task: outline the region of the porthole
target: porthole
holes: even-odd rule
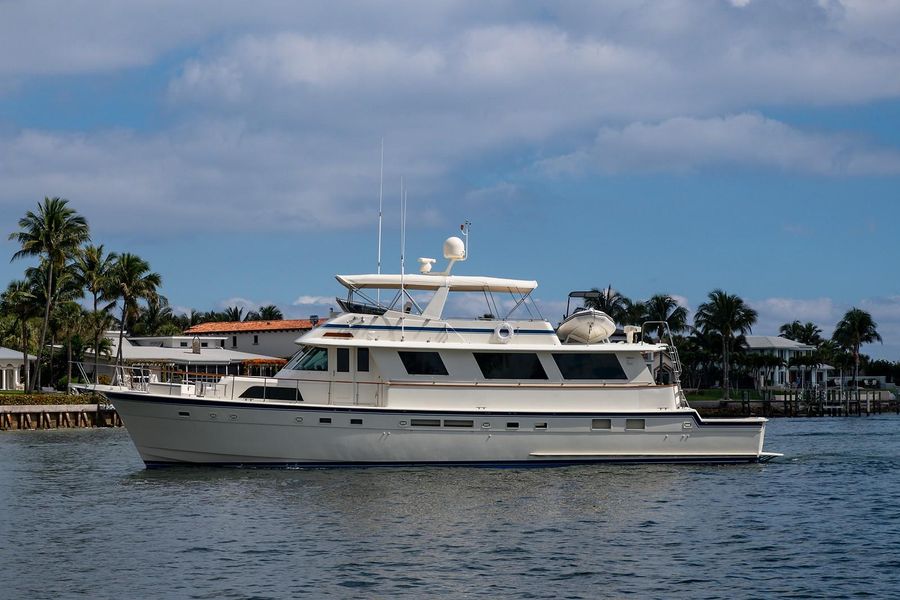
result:
[[[303,421],[303,417],[297,416],[299,417],[295,417],[295,422],[300,423],[304,422]]]

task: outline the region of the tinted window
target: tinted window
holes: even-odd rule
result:
[[[487,379],[547,379],[547,376],[536,354],[528,353],[474,353],[475,358],[483,375]]]
[[[328,357],[327,348],[311,347],[292,360],[287,368],[295,370],[318,371],[328,371]]]
[[[336,348],[336,359],[337,364],[336,369],[339,372],[349,372],[350,362],[349,353],[349,348]]]
[[[264,399],[300,401],[304,401],[298,389],[293,388],[279,387],[251,386],[240,395],[241,398]]]
[[[400,351],[398,353],[409,375],[448,375],[446,368],[438,352],[406,352]]]
[[[553,357],[564,379],[604,379],[625,380],[627,377],[616,355],[605,353],[554,353]]]
[[[357,372],[369,372],[369,348],[359,348],[357,351]]]

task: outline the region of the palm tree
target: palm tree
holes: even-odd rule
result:
[[[625,297],[608,285],[607,289],[601,290],[592,287],[592,292],[596,292],[596,295],[585,298],[585,307],[602,311],[608,315],[615,323],[622,323],[622,312],[624,307]]]
[[[28,321],[39,313],[30,284],[24,280],[17,280],[11,282],[0,298],[0,307],[4,312],[14,315],[21,329],[21,341],[26,385],[30,378],[30,363],[28,359],[28,344],[29,338]]]
[[[647,303],[640,301],[636,301],[626,297],[622,297],[622,306],[620,316],[622,325],[633,325],[642,324],[648,320]]]
[[[222,314],[225,321],[232,322],[238,322],[242,321],[243,317],[243,308],[234,306],[225,309],[225,310]]]
[[[244,320],[246,321],[265,320],[263,321],[283,320],[284,318],[282,311],[275,305],[267,305],[260,308],[259,311],[251,311],[246,315]]]
[[[45,197],[43,203],[39,203],[37,213],[30,211],[18,222],[20,230],[10,234],[9,239],[17,242],[22,248],[13,255],[12,260],[25,257],[40,257],[46,264],[46,289],[50,292],[54,289],[54,273],[63,268],[65,263],[75,255],[79,247],[90,239],[88,224],[85,218],[67,206],[69,201],[56,197],[52,199]],[[46,297],[43,322],[38,350],[38,367],[33,378],[29,383],[29,391],[33,389],[36,382],[50,318],[52,294],[48,293]]]
[[[803,324],[797,319],[791,323],[782,325],[779,330],[779,336],[804,344],[811,345],[817,347],[821,344],[823,340],[821,336],[822,331],[818,326],[811,322]]]
[[[48,324],[50,360],[47,365],[49,373],[48,383],[53,385],[54,351],[57,331],[56,322],[53,317],[56,306],[61,302],[72,301],[83,296],[83,290],[77,282],[72,272],[72,263],[65,263],[58,271],[56,277],[52,279],[52,289],[47,287],[51,280],[47,273],[50,267],[46,260],[41,260],[38,266],[26,268],[25,274],[37,303],[43,307],[49,302],[51,318]],[[37,367],[35,377],[36,383],[35,388],[41,387],[43,373]]]
[[[756,322],[757,312],[748,306],[739,296],[727,293],[719,288],[709,293],[707,302],[700,305],[694,318],[695,327],[706,335],[713,334],[721,338],[723,374],[723,385],[725,392],[725,399],[730,399],[729,380],[729,364],[730,354],[735,345],[737,334],[741,337],[752,331],[752,325]]]
[[[646,301],[647,320],[666,322],[670,330],[673,334],[683,332],[687,327],[687,321],[688,313],[686,308],[679,305],[677,301],[671,296],[664,294],[656,294]],[[663,334],[663,327],[659,326],[657,334],[660,339]]]
[[[162,335],[162,329],[171,330],[168,326],[174,322],[175,316],[171,308],[167,299],[163,296],[157,294],[157,297],[148,301],[146,307],[141,311],[138,319],[134,326],[134,333],[138,335],[147,335],[151,336]]]
[[[72,374],[72,348],[73,338],[80,332],[83,327],[83,322],[84,310],[78,303],[71,301],[67,301],[58,305],[54,311],[53,318],[57,323],[66,343],[67,373],[67,385],[71,384]]]
[[[95,349],[99,346],[103,332],[109,324],[108,312],[115,305],[115,301],[110,298],[110,274],[117,256],[115,253],[105,254],[105,246],[101,244],[97,246],[88,245],[81,249],[75,259],[73,272],[78,283],[90,294],[92,301],[92,311],[90,323],[93,342],[90,346]],[[94,363],[94,375],[96,384],[96,377],[99,367],[99,355],[95,350]]]
[[[130,253],[123,253],[116,258],[110,277],[111,283],[110,290],[121,302],[121,315],[116,364],[120,366],[122,362],[122,347],[124,332],[129,322],[139,316],[139,302],[143,300],[149,302],[154,301],[158,295],[157,290],[161,285],[161,276],[157,273],[151,272],[149,264],[138,256]]]
[[[847,311],[842,319],[838,322],[832,338],[843,348],[852,352],[854,364],[854,383],[858,387],[860,356],[860,346],[865,343],[881,342],[882,338],[877,331],[877,325],[868,312],[854,307]]]

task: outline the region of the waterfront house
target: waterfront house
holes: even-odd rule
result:
[[[747,353],[774,356],[782,361],[781,365],[769,369],[767,380],[759,382],[762,387],[795,387],[801,384],[808,386],[825,385],[830,372],[834,370],[831,366],[824,364],[801,366],[795,364],[798,358],[811,355],[816,349],[814,346],[801,343],[781,336],[765,336],[749,335],[745,336]]]
[[[185,335],[207,338],[225,338],[224,347],[237,351],[286,358],[291,357],[297,350],[296,340],[318,324],[318,320],[313,318],[304,320],[281,320],[230,322],[208,322],[195,325],[185,331]]]
[[[122,352],[123,363],[128,366],[149,367],[159,380],[166,381],[172,378],[231,375],[273,375],[287,362],[281,357],[247,353],[225,348],[227,338],[223,336],[169,336],[123,337]],[[102,356],[101,363],[108,368],[99,370],[101,374],[113,372],[109,366],[115,364],[118,351],[119,331],[107,331],[105,335],[111,342],[110,354]],[[90,356],[84,360],[89,369],[94,359]]]
[[[4,347],[0,347],[0,389],[5,390],[20,390],[24,389],[24,357],[22,352]],[[33,368],[36,357],[29,354],[27,359]]]

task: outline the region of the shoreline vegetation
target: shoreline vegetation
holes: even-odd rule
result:
[[[29,211],[18,221],[19,229],[8,236],[19,245],[11,260],[30,259],[38,263],[25,269],[23,279],[10,282],[0,296],[0,345],[23,352],[25,391],[68,390],[70,382],[81,382],[72,369],[73,362],[83,362],[86,357],[98,363],[101,356],[120,364],[123,335],[154,336],[178,335],[199,322],[284,319],[281,310],[274,304],[246,314],[237,306],[221,311],[175,313],[160,291],[164,280],[143,258],[128,252],[112,252],[92,240],[88,222],[63,199],[45,197],[35,211]],[[741,397],[741,389],[771,388],[774,369],[788,366],[799,375],[801,387],[807,382],[803,375],[822,363],[853,374],[853,383],[866,376],[885,376],[895,382],[900,380],[900,361],[872,360],[860,351],[861,345],[882,341],[870,313],[852,307],[837,324],[832,338],[825,339],[818,325],[796,321],[782,325],[778,335],[815,348],[812,352],[787,362],[775,356],[748,352],[745,338],[757,322],[757,313],[740,297],[717,288],[710,292],[689,323],[689,313],[671,294],[659,293],[644,301],[628,298],[609,286],[586,298],[584,306],[605,312],[620,326],[651,321],[666,322],[681,357],[683,387],[722,395],[723,401]],[[119,330],[119,355],[111,357],[112,345],[103,332]],[[655,341],[663,338],[663,327],[648,334]],[[28,353],[37,357],[37,368],[32,371]]]

